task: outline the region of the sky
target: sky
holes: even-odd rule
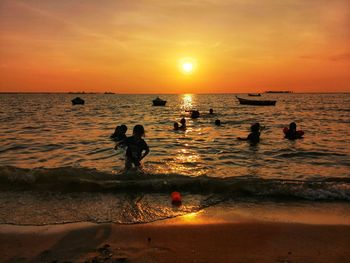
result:
[[[350,0],[197,0],[59,0],[0,0],[0,92],[68,92],[73,91],[131,93],[216,93],[261,92],[268,90],[291,90],[295,92],[350,92]],[[180,64],[189,59],[193,65],[193,71],[185,73]]]

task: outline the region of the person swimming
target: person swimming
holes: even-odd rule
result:
[[[218,119],[215,120],[215,125],[217,126],[221,126],[221,121]]]
[[[251,133],[247,136],[249,137],[245,138],[238,137],[238,141],[239,140],[249,141],[251,145],[256,145],[260,140],[260,131],[261,127],[259,123],[254,123],[256,124],[251,125]]]
[[[179,130],[179,126],[178,122],[174,122],[173,127],[174,125],[174,129],[175,131]]]
[[[297,131],[297,126],[295,122],[291,122],[289,125],[289,128],[286,128],[283,130],[285,134],[285,138],[289,139],[290,140],[301,139],[304,134],[304,132],[302,131]]]
[[[214,110],[212,108],[209,110],[209,114],[213,115],[214,114]]]
[[[187,126],[186,128],[186,120],[187,119],[183,118],[180,120],[181,126],[180,125],[179,130],[186,130]]]
[[[125,166],[125,170],[130,170],[133,166],[133,165],[137,168],[141,168],[141,161],[150,151],[148,146],[146,142],[141,138],[145,136],[145,131],[143,126],[141,125],[136,125],[133,129],[133,135],[129,137],[128,137],[121,142],[127,146],[126,155]]]
[[[189,116],[193,119],[199,118],[200,114],[199,111],[195,110],[194,109],[191,113],[191,116]]]

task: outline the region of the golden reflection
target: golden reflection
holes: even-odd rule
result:
[[[170,171],[173,173],[184,174],[182,175],[198,176],[203,175],[204,171],[198,167],[198,163],[200,160],[200,156],[196,152],[188,150],[188,149],[183,148],[178,150],[177,150],[173,160],[169,164]]]
[[[192,96],[194,95],[190,94],[184,94],[183,97],[183,104],[182,108],[186,111],[191,110],[193,106],[192,103]]]
[[[190,153],[187,149],[182,149],[177,153],[179,153],[176,157],[176,162],[181,163],[191,163],[195,162],[199,160],[199,155],[194,153]]]
[[[191,223],[200,223],[196,221],[198,221],[198,217],[203,211],[202,209],[201,211],[190,213],[182,216],[181,219],[186,222]]]

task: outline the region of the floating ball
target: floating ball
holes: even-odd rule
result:
[[[175,191],[171,193],[171,200],[173,201],[171,201],[173,205],[180,205],[182,201],[181,194],[179,192]]]

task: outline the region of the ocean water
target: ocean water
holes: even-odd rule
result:
[[[71,101],[77,94],[0,94],[0,223],[23,224],[35,225],[84,221],[127,223],[143,223],[198,211],[210,206],[246,201],[262,202],[266,200],[277,202],[301,201],[314,202],[350,202],[350,94],[264,94],[260,99],[277,99],[276,106],[240,106],[235,96],[247,97],[243,94],[196,95],[192,94],[170,95],[161,95],[167,102],[166,107],[154,107],[151,102],[157,95],[78,94],[85,100],[85,105],[72,106]],[[114,150],[115,143],[109,138],[116,125],[128,125],[127,135],[131,135],[133,126],[141,123],[146,129],[146,139],[151,151],[143,162],[145,175],[134,172],[124,173],[124,150]],[[246,142],[236,140],[238,136],[248,136],[250,125],[257,121],[265,127],[261,134],[261,143],[252,147]],[[305,133],[304,139],[293,141],[284,139],[282,129],[294,120]],[[182,206],[172,206],[169,197],[172,191],[182,192],[183,200]],[[182,117],[186,117],[188,129],[184,132],[172,130],[174,120],[179,122]],[[196,108],[201,114],[200,118],[193,120],[189,118],[189,111]],[[219,118],[223,124],[220,128],[213,124]],[[214,115],[209,115],[209,108],[214,109]]]

